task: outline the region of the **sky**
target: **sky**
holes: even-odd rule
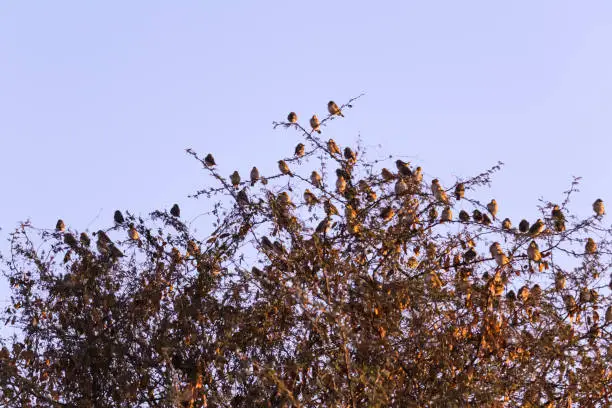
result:
[[[572,204],[577,213],[589,214],[591,204],[598,196],[612,203],[612,163],[610,159],[612,127],[612,2],[606,0],[583,2],[554,0],[498,2],[484,1],[321,1],[297,2],[275,1],[121,1],[89,2],[56,0],[52,2],[1,2],[0,7],[0,184],[3,190],[0,217],[0,250],[6,250],[8,233],[26,218],[40,228],[53,228],[58,217],[78,231],[110,225],[115,208],[142,214],[179,203],[187,220],[207,209],[207,202],[186,197],[211,182],[199,164],[185,154],[185,148],[214,155],[223,174],[238,169],[245,176],[254,164],[263,174],[277,173],[276,160],[291,155],[299,135],[285,130],[272,130],[272,124],[294,110],[304,121],[314,113],[324,115],[330,98],[340,103],[365,92],[343,120],[334,121],[324,132],[344,146],[362,138],[373,159],[392,153],[423,167],[425,174],[450,186],[457,178],[473,176],[501,161],[506,164],[482,198],[496,197],[502,217],[535,217],[538,198],[560,201],[573,176],[583,176],[581,191]],[[0,300],[8,298],[6,284],[0,281]]]

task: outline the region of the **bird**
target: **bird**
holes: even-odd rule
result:
[[[66,228],[65,225],[64,221],[62,219],[58,219],[55,227],[56,231],[61,232],[65,231]]]
[[[255,166],[251,169],[250,174],[251,186],[254,186],[259,179],[260,179],[260,175],[258,170]]]
[[[114,219],[115,223],[120,224],[122,224],[125,220],[121,212],[122,211],[116,210],[114,213]]]
[[[380,214],[381,218],[386,222],[392,219],[395,214],[394,208],[390,206],[383,209]]]
[[[539,235],[543,232],[545,228],[545,224],[543,220],[539,219],[530,227],[528,232],[530,236],[535,237]]]
[[[483,215],[478,209],[474,209],[472,214],[472,218],[473,218],[475,222],[480,223],[483,221]]]
[[[542,256],[540,251],[536,242],[532,240],[529,245],[527,251],[528,259],[532,261],[537,262],[539,263],[542,259]]]
[[[457,200],[461,200],[464,196],[465,191],[465,187],[463,183],[458,183],[455,188],[454,194],[455,192],[455,197]]]
[[[344,193],[346,190],[347,183],[344,177],[340,175],[341,176],[338,176],[336,183],[336,189],[339,194],[344,194]]]
[[[435,206],[433,206],[429,209],[428,214],[428,216],[430,221],[433,222],[437,219],[438,215],[438,212]]]
[[[612,306],[609,306],[606,310],[605,316],[605,320],[606,324],[612,323]]]
[[[400,178],[396,183],[395,186],[395,194],[398,196],[400,196],[404,194],[408,191],[408,186],[404,180]]]
[[[327,107],[328,107],[328,111],[330,114],[331,115],[336,115],[344,117],[344,116],[341,111],[337,105],[334,101],[329,101]]]
[[[275,240],[273,244],[273,248],[276,253],[281,255],[285,253],[285,249],[283,245],[280,241],[276,240]]]
[[[211,167],[215,166],[216,164],[215,160],[212,154],[211,155],[210,153],[206,155],[204,161],[206,166]]]
[[[293,176],[293,175],[289,168],[288,164],[283,160],[279,160],[278,163],[278,167],[282,174],[291,176],[292,178]]]
[[[485,213],[486,214],[482,214],[482,224],[487,226],[491,225],[492,222],[488,215]]]
[[[80,235],[80,240],[81,244],[87,247],[91,244],[91,241],[87,233],[83,232]]]
[[[330,154],[335,155],[341,155],[341,153],[340,149],[336,143],[333,139],[329,139],[327,143],[328,150]]]
[[[390,171],[386,168],[381,169],[381,173],[383,180],[387,182],[392,180],[395,179],[395,175]]]
[[[440,220],[442,222],[448,222],[452,221],[452,211],[450,207],[445,207],[443,211],[442,212]]]
[[[561,273],[558,273],[555,277],[555,288],[558,292],[559,291],[564,289],[566,284],[566,280],[565,276]]]
[[[324,209],[326,214],[331,217],[333,215],[337,215],[339,214],[337,208],[332,204],[330,200],[326,200],[324,204]]]
[[[466,211],[462,210],[461,210],[459,214],[459,217],[460,221],[465,222],[469,222],[470,218],[469,214]]]
[[[509,218],[505,218],[502,222],[502,229],[506,230],[510,230],[512,228],[512,224],[510,219]]]
[[[327,217],[321,221],[317,226],[315,230],[316,233],[321,234],[325,234],[329,231],[331,223],[329,217]]]
[[[395,163],[397,168],[400,175],[404,177],[408,177],[412,176],[412,172],[409,166],[409,163],[403,161],[398,159]]]
[[[510,290],[506,295],[506,299],[511,303],[512,303],[516,301],[516,295],[514,291],[512,290]]]
[[[356,218],[357,214],[356,210],[349,204],[348,203],[345,207],[345,216],[348,222],[352,221]]]
[[[494,220],[496,219],[496,215],[498,210],[498,205],[495,199],[493,199],[486,205],[487,209],[492,216]]]
[[[237,190],[239,186],[241,179],[239,174],[238,171],[234,171],[230,176],[230,180],[232,184],[233,187]]]
[[[320,126],[320,122],[316,114],[312,116],[310,120],[310,124],[313,130],[321,134]]]
[[[416,184],[423,182],[422,181],[423,177],[422,173],[422,169],[419,165],[415,170],[413,174],[413,178]]]
[[[519,224],[519,230],[521,233],[525,233],[529,231],[530,226],[529,222],[525,219],[523,219]]]
[[[589,237],[587,240],[585,247],[585,252],[588,254],[593,254],[597,252],[597,245],[593,239]]]
[[[560,208],[558,205],[554,205],[552,210],[552,214],[553,223],[554,227],[557,232],[562,232],[566,230],[565,223],[565,217]]]
[[[525,285],[521,287],[518,292],[518,297],[522,302],[526,302],[529,298],[530,294],[530,290],[528,286]]]
[[[175,204],[171,207],[170,212],[170,214],[175,217],[180,217],[180,209],[178,205],[179,204]]]
[[[598,217],[599,217],[605,214],[605,210],[603,200],[601,199],[597,199],[593,204],[593,210]]]
[[[244,206],[249,205],[249,201],[248,196],[246,192],[246,188],[244,188],[238,192],[236,196],[236,199],[239,206]]]
[[[187,245],[187,254],[190,255],[195,255],[199,253],[199,248],[196,242],[192,240],[188,240]]]
[[[499,267],[502,267],[509,263],[509,259],[504,253],[501,249],[495,254],[495,256],[494,257],[496,262]]]
[[[477,258],[477,252],[473,249],[475,248],[469,248],[463,255],[463,257],[466,263],[468,263],[472,261]]]
[[[264,236],[261,240],[261,245],[264,250],[267,250],[272,251],[274,248],[273,244],[267,236]]]
[[[78,245],[77,241],[74,236],[70,233],[66,233],[65,235],[64,233],[64,242],[72,248],[74,248]]]
[[[291,123],[296,123],[298,120],[297,114],[294,112],[290,112],[287,117],[288,122]]]
[[[303,143],[298,143],[300,144],[296,145],[294,152],[294,155],[299,158],[299,157],[303,157],[305,153],[305,147]]]
[[[284,191],[280,193],[279,193],[277,197],[278,201],[282,204],[286,206],[290,205],[292,206],[293,204],[289,195],[288,192]]]
[[[100,230],[96,232],[97,238],[97,240],[96,245],[99,252],[103,255],[104,255],[108,254],[109,250],[109,244],[111,243],[110,239],[106,234],[104,231]]]
[[[448,197],[446,193],[441,186],[438,179],[433,179],[432,182],[431,186],[431,190],[436,200],[440,201],[446,204],[448,204]]]
[[[134,225],[135,224],[130,224],[128,232],[128,235],[131,240],[139,240],[139,234]]]
[[[317,197],[308,189],[305,189],[305,190],[303,194],[304,201],[308,204],[306,205],[312,206],[318,203],[319,201]]]
[[[344,150],[344,158],[350,163],[355,163],[356,161],[356,154],[350,147],[346,147]]]
[[[426,283],[431,287],[435,289],[439,288],[443,285],[438,275],[435,271],[431,271],[427,273],[426,272],[425,279]]]
[[[501,246],[502,245],[498,242],[495,242],[490,245],[489,249],[491,256],[491,257],[495,257],[496,254],[500,252],[503,252]]]
[[[322,178],[320,174],[316,171],[312,171],[310,178],[311,183],[315,186],[319,188],[323,187],[322,186]]]

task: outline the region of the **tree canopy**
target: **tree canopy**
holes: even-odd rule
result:
[[[544,202],[522,221],[504,218],[504,203],[491,199],[479,201],[501,164],[473,177],[461,178],[450,186],[424,176],[422,168],[390,156],[385,160],[370,160],[362,146],[340,146],[325,134],[352,108],[353,100],[341,105],[329,101],[327,114],[303,119],[293,112],[273,127],[295,131],[300,143],[279,162],[276,174],[261,174],[255,166],[247,173],[215,161],[213,155],[186,150],[211,176],[211,184],[192,196],[211,203],[213,221],[204,235],[192,232],[177,205],[142,217],[128,211],[117,211],[108,227],[89,234],[59,219],[55,229],[40,229],[25,221],[12,234],[2,268],[11,286],[11,303],[3,312],[5,323],[18,329],[17,336],[3,339],[0,354],[0,406],[83,407],[472,407],[609,406],[612,395],[612,300],[610,292],[611,241],[603,201],[594,201],[591,216],[579,218],[570,207],[578,182],[574,180],[559,202]]]

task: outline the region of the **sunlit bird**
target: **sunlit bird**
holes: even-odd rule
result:
[[[293,175],[289,168],[288,164],[283,160],[279,160],[278,163],[278,167],[282,174],[291,176],[292,178],[293,176]]]
[[[252,185],[253,187],[260,178],[259,170],[255,166],[251,169],[250,174],[251,187]]]
[[[330,154],[335,155],[341,155],[341,153],[340,149],[336,143],[333,139],[329,139],[327,143],[328,150]]]
[[[493,199],[486,205],[487,209],[492,216],[494,220],[496,219],[496,215],[498,211],[498,205],[495,199]]]
[[[605,214],[605,212],[604,203],[602,199],[597,199],[593,204],[593,210],[597,216],[601,216]]]
[[[235,171],[230,175],[230,179],[232,186],[236,189],[238,189],[240,184],[241,178],[238,172],[239,171]]]
[[[319,132],[317,133],[321,134],[320,126],[320,122],[316,114],[312,116],[310,120],[310,124],[313,130],[314,131]]]
[[[336,115],[344,117],[340,109],[334,101],[329,101],[327,106],[328,108],[328,112],[332,115]]]
[[[61,232],[65,231],[66,228],[65,225],[64,221],[62,219],[58,219],[55,227],[56,231]]]
[[[310,178],[311,183],[315,186],[320,188],[322,185],[322,178],[320,174],[316,171],[312,171]]]
[[[297,123],[298,119],[297,114],[294,112],[290,112],[287,117],[288,122],[291,123]]]

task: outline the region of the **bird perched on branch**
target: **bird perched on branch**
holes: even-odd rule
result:
[[[250,174],[251,186],[254,186],[259,179],[260,179],[260,175],[258,170],[255,166],[251,169]]]
[[[304,193],[303,194],[304,201],[306,202],[308,206],[312,206],[318,203],[319,201],[317,197],[308,189],[305,189]]]
[[[206,155],[204,161],[206,166],[211,167],[215,166],[216,164],[215,160],[212,154],[211,155],[210,153]]]
[[[56,224],[56,231],[61,232],[65,231],[66,228],[65,225],[64,221],[62,219],[58,219],[57,223]]]
[[[114,219],[115,223],[120,224],[122,224],[125,220],[121,212],[122,211],[116,210],[114,213]]]
[[[465,192],[465,187],[463,183],[458,183],[455,188],[454,194],[455,192],[455,197],[457,200],[461,200],[464,196]]]
[[[140,239],[139,234],[134,225],[135,224],[130,224],[129,228],[128,233],[129,238],[135,241]]]
[[[289,168],[288,164],[283,160],[279,160],[278,163],[279,170],[280,170],[282,174],[291,176],[292,178],[293,176],[293,175]]]
[[[329,101],[327,106],[328,108],[328,112],[332,115],[337,115],[343,117],[345,117],[344,116],[341,111],[337,105],[334,101]]]
[[[298,143],[300,144],[296,145],[294,152],[294,155],[299,158],[304,156],[305,152],[305,147],[303,143]]]
[[[543,220],[539,219],[529,228],[529,232],[528,230],[530,236],[535,237],[541,234],[545,229],[545,224]]]
[[[339,175],[336,182],[336,189],[339,194],[343,194],[345,193],[347,184],[345,178],[341,175]]]
[[[312,116],[310,120],[310,124],[313,130],[314,131],[319,132],[317,133],[321,134],[320,126],[320,122],[316,114]]]
[[[444,190],[441,186],[438,179],[433,179],[432,182],[431,186],[431,190],[433,194],[436,199],[437,200],[445,204],[448,204],[448,197],[445,191]]]
[[[349,163],[354,164],[356,161],[356,153],[351,149],[348,147],[347,146],[344,150],[344,157]]]
[[[528,259],[532,261],[537,262],[539,263],[542,259],[542,255],[536,242],[532,240],[529,245],[528,249],[527,250]]]
[[[528,221],[524,219],[519,223],[519,230],[521,233],[525,233],[529,231],[530,225]]]
[[[240,184],[241,179],[239,174],[238,171],[234,171],[230,176],[230,180],[232,184],[233,187],[237,190]]]
[[[297,114],[294,112],[290,112],[288,115],[287,119],[289,123],[297,123],[298,119]]]
[[[335,155],[341,155],[341,153],[340,149],[336,143],[333,139],[329,139],[327,143],[328,150],[330,154]]]
[[[320,174],[316,171],[312,171],[310,178],[311,183],[315,186],[319,188],[321,188],[322,184],[322,178]]]
[[[170,214],[175,217],[180,217],[180,207],[177,205],[179,204],[175,204],[171,207],[170,212]]]
[[[249,205],[249,201],[248,196],[246,192],[245,188],[244,188],[238,192],[236,198],[238,205],[243,206]]]
[[[597,199],[593,204],[593,211],[595,212],[596,216],[600,217],[600,216],[604,215],[605,211],[604,204],[602,199]]]
[[[496,219],[496,215],[498,211],[498,205],[495,199],[492,199],[487,205],[487,209],[492,216],[494,220]]]
[[[566,230],[565,221],[565,217],[560,208],[558,205],[554,205],[553,209],[552,210],[552,216],[554,227],[557,232],[562,232]]]
[[[409,163],[403,161],[398,159],[395,163],[399,173],[402,177],[410,177],[412,176],[412,172],[409,166]]]

